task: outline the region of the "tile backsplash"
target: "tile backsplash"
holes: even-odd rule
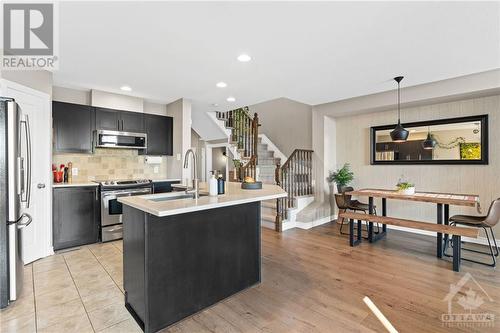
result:
[[[161,164],[146,164],[145,160],[146,156],[138,155],[138,150],[120,149],[97,148],[94,154],[53,154],[53,163],[58,166],[61,164],[73,163],[73,168],[78,168],[78,175],[73,175],[73,182],[85,182],[97,180],[98,181],[114,179],[136,179],[140,178],[153,179],[162,179],[167,178],[166,156],[161,157]],[[154,172],[157,167],[157,173]]]

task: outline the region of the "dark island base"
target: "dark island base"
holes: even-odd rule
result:
[[[164,217],[158,217],[124,205],[123,211],[124,233],[123,238],[125,306],[145,332],[155,332],[260,282],[261,278],[260,221],[260,202],[250,203]]]

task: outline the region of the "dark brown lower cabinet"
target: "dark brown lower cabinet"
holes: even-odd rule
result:
[[[181,182],[179,181],[162,181],[160,182],[153,182],[153,193],[165,193],[172,192],[173,190],[172,185],[174,184],[178,184]]]
[[[100,218],[98,187],[67,187],[63,188],[53,188],[53,244],[54,250],[58,250],[71,247],[98,242],[99,240],[99,232]]]

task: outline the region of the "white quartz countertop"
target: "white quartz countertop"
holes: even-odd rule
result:
[[[176,195],[182,194],[183,192],[164,193],[149,195],[124,197],[118,198],[118,201],[124,204],[143,211],[160,217],[180,214],[197,211],[229,206],[267,200],[275,199],[288,196],[287,194],[281,187],[274,185],[263,184],[263,188],[259,190],[243,190],[240,183],[226,182],[226,194],[210,197],[212,196],[201,196],[197,199],[190,198],[161,201],[161,198],[170,198]],[[200,183],[200,194],[206,194],[206,183]]]
[[[76,187],[87,187],[92,186],[94,187],[99,185],[98,183],[92,182],[73,182],[71,183],[53,183],[52,186],[54,188]]]

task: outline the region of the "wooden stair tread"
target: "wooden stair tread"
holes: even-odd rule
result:
[[[393,225],[398,226],[424,230],[428,231],[437,232],[460,236],[464,236],[477,239],[479,232],[478,228],[468,228],[437,224],[426,222],[404,219],[366,214],[349,212],[345,212],[338,215],[341,218],[345,218],[350,219],[367,221],[376,223]]]

